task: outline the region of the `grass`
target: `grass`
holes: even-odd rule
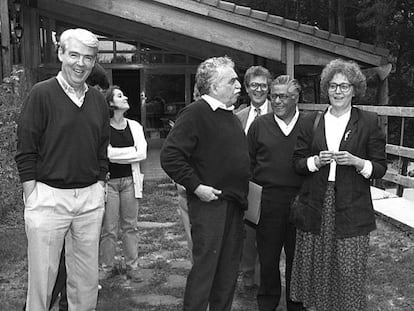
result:
[[[188,251],[185,242],[184,230],[177,212],[177,200],[174,188],[167,180],[157,182],[145,182],[144,197],[140,202],[140,212],[139,221],[148,222],[171,223],[166,227],[139,228],[139,247],[140,263],[146,276],[147,281],[143,283],[131,283],[121,276],[117,276],[110,282],[103,284],[103,289],[99,291],[98,311],[136,310],[159,311],[171,311],[182,310],[182,299],[184,291],[185,278],[190,268]],[[414,237],[379,219],[377,223],[379,228],[372,233],[370,246],[371,250],[368,265],[369,278],[367,284],[369,311],[414,311]],[[27,283],[26,239],[21,211],[8,216],[13,219],[3,219],[0,228],[0,310],[20,310],[24,301]],[[236,311],[257,311],[254,294],[243,295],[237,290],[233,310]]]

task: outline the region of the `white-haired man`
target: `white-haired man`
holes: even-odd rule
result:
[[[230,311],[234,294],[243,243],[243,215],[247,205],[248,182],[250,175],[246,136],[240,122],[233,113],[233,105],[239,96],[241,87],[236,74],[233,61],[227,57],[213,57],[199,64],[196,75],[196,86],[202,97],[183,109],[165,142],[161,151],[161,165],[173,180],[185,187],[188,197],[188,208],[191,225],[193,265],[188,277],[184,297],[184,311],[204,311],[209,303],[210,310]]]
[[[62,247],[65,240],[67,275],[67,297],[70,311],[94,310],[96,308],[98,284],[98,251],[99,237],[104,209],[104,183],[108,168],[107,147],[109,140],[109,114],[103,95],[94,88],[89,88],[85,82],[93,68],[98,50],[98,39],[94,34],[84,29],[68,29],[61,34],[58,55],[61,65],[61,70],[57,76],[36,84],[25,101],[18,124],[18,142],[16,160],[24,193],[25,209],[24,214],[28,245],[28,287],[26,311],[45,311],[49,309],[52,290],[55,283]]]

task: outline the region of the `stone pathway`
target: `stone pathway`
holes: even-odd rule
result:
[[[144,281],[140,283],[130,282],[124,274],[118,275],[109,280],[101,282],[102,288],[99,295],[97,310],[102,311],[132,310],[159,311],[181,311],[186,278],[191,268],[191,264],[183,227],[176,211],[176,193],[174,187],[170,184],[160,184],[156,185],[158,192],[149,203],[143,198],[140,204],[140,212],[138,225],[139,249],[139,265],[142,272]],[[232,311],[257,311],[256,294],[255,290],[246,291],[242,289],[239,282],[235,294]],[[117,257],[120,263],[122,242],[118,242]],[[276,311],[284,311],[285,307],[280,307]],[[124,271],[125,267],[119,270]],[[165,221],[159,223],[161,219]]]
[[[174,250],[161,250],[154,252],[149,252],[139,258],[139,263],[143,275],[144,281],[140,283],[136,283],[126,279],[125,275],[118,275],[109,280],[101,282],[103,290],[114,289],[121,289],[132,293],[129,298],[130,302],[136,305],[144,305],[148,307],[133,309],[134,310],[181,310],[182,306],[182,294],[184,290],[186,282],[186,276],[192,267],[187,255],[178,259]],[[238,285],[233,304],[232,311],[256,311],[255,292],[244,292]],[[139,227],[143,230],[156,229],[167,229],[173,227],[177,223],[161,223],[144,221],[139,223]],[[158,290],[150,291],[144,289],[151,287],[158,278],[162,280]],[[179,296],[157,293],[159,290],[169,292],[180,292]],[[140,244],[139,247],[145,254],[145,249],[150,249],[153,245]],[[176,237],[167,231],[164,236],[171,239]],[[178,243],[184,248],[186,248],[185,240]],[[164,271],[169,271],[166,276],[160,275]],[[286,308],[278,308],[277,311],[284,311]],[[107,310],[106,308],[102,309],[98,308],[100,310]]]

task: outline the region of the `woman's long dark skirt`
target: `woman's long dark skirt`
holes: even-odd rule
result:
[[[335,197],[334,182],[329,182],[327,188],[324,200],[322,213],[321,230],[319,235],[297,230],[296,245],[291,282],[291,296],[294,301],[301,301],[308,310],[325,311],[363,311],[367,309],[367,303],[365,286],[367,262],[369,249],[369,234],[367,235],[339,239],[335,237]]]

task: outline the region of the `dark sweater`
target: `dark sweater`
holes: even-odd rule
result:
[[[109,141],[109,115],[107,106],[103,95],[92,87],[87,91],[83,105],[78,108],[65,93],[55,77],[35,85],[25,101],[18,124],[17,138],[18,137],[16,160],[21,181],[36,180],[57,188],[79,188],[88,186],[100,180],[104,180],[108,169],[107,148]]]
[[[182,110],[174,126],[163,145],[161,152],[161,166],[173,180],[185,187],[190,195],[201,184],[207,185],[222,190],[221,198],[228,200],[233,200],[242,204],[246,209],[249,176],[249,160],[246,137],[240,122],[233,112],[221,109],[213,111],[207,102],[202,99],[191,104]]]
[[[301,121],[301,115],[293,129],[289,135],[285,136],[276,122],[273,113],[269,113],[256,119],[250,127],[247,135],[253,181],[266,188],[279,187],[295,187],[299,188],[302,182],[302,177],[295,172],[292,159],[294,149],[298,134],[299,124]]]

